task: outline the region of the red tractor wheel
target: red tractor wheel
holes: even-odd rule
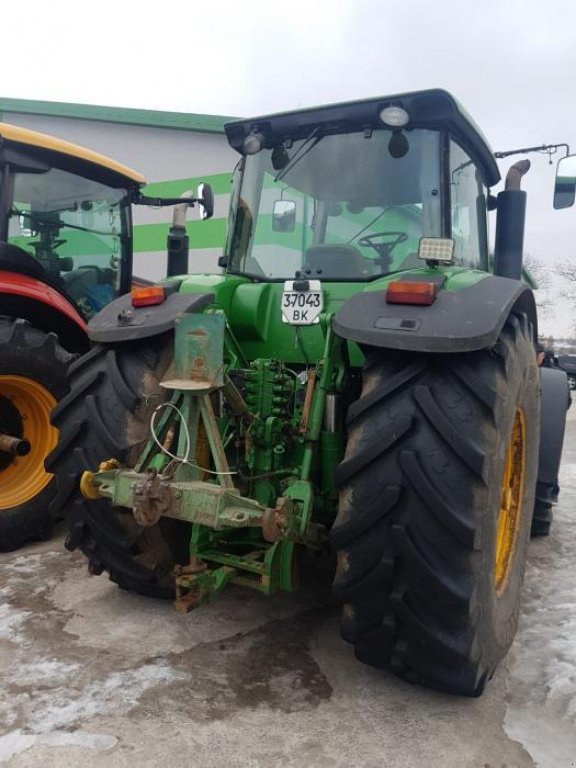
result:
[[[48,507],[56,491],[54,477],[44,469],[44,459],[58,442],[58,429],[50,424],[51,411],[68,389],[66,371],[72,356],[59,345],[55,334],[41,332],[22,319],[0,318],[0,434],[4,436],[0,453],[0,550],[7,551],[15,549],[27,541],[47,538],[51,532],[52,520]]]

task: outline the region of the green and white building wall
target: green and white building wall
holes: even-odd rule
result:
[[[232,172],[239,156],[228,146],[222,126],[231,117],[158,111],[0,98],[0,121],[49,134],[99,152],[123,163],[142,173],[149,182],[145,194],[177,197],[188,190],[194,190],[202,180],[212,184],[215,196],[215,211],[213,219],[199,222],[195,210],[190,211],[187,228],[190,239],[190,271],[217,271],[217,259],[224,245]],[[157,279],[166,274],[166,238],[172,215],[172,208],[155,209],[139,206],[134,209],[135,240],[134,274],[150,279]]]

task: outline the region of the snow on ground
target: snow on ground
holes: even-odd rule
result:
[[[55,732],[47,734],[37,735],[24,733],[18,729],[0,737],[0,763],[5,763],[13,757],[25,751],[35,745],[41,745],[53,747],[68,746],[77,746],[102,751],[113,748],[119,739],[110,735],[90,733],[82,731],[69,732]]]
[[[40,554],[18,556],[8,564],[0,566],[0,599],[5,600],[0,608],[0,734],[0,764],[38,744],[49,746],[77,746],[100,751],[114,747],[118,739],[110,735],[76,730],[78,723],[99,716],[123,714],[137,703],[146,691],[156,686],[187,678],[186,674],[173,669],[163,660],[152,659],[136,669],[121,669],[101,674],[73,659],[59,659],[50,654],[62,652],[50,645],[57,619],[49,601],[44,599],[59,580],[49,573],[69,556],[59,552],[45,552]],[[37,612],[18,608],[22,596],[27,594],[39,599]],[[19,726],[25,722],[25,731]]]
[[[15,640],[18,635],[18,631],[30,615],[30,612],[16,610],[9,604],[0,605],[0,639],[9,640]]]
[[[576,764],[576,451],[572,449],[564,458],[560,476],[560,501],[556,509],[550,537],[531,541],[525,584],[520,629],[509,657],[509,704],[505,721],[505,730],[510,737],[522,743],[540,768],[570,768]],[[568,425],[572,435],[576,435],[576,423],[572,418]]]

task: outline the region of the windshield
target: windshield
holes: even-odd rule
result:
[[[307,277],[329,280],[369,280],[390,272],[423,265],[416,257],[421,236],[441,236],[441,220],[439,134],[433,131],[415,130],[404,133],[409,148],[404,156],[393,158],[389,149],[392,133],[384,129],[367,135],[360,133],[320,136],[293,143],[290,147],[265,150],[246,158],[238,194],[237,212],[227,247],[229,269],[263,279],[287,279]]]
[[[73,299],[87,317],[91,317],[118,295],[120,287],[120,266],[130,263],[128,229],[130,222],[126,189],[111,188],[97,181],[81,177],[56,168],[52,168],[44,173],[17,172],[13,176],[14,188],[8,223],[8,241],[24,250],[27,254],[22,254],[23,272],[27,262],[37,276],[46,278]]]

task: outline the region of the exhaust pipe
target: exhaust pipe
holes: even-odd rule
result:
[[[499,193],[497,200],[497,221],[496,225],[494,273],[499,276],[520,280],[522,275],[523,248],[527,193],[521,190],[521,179],[528,171],[531,165],[529,160],[521,160],[513,165],[509,170],[506,179],[504,191]]]
[[[189,239],[185,229],[187,209],[189,208],[189,202],[179,204],[174,207],[172,224],[169,231],[167,241],[167,276],[188,274],[189,268]],[[182,192],[181,198],[191,198],[195,194],[191,191]]]

